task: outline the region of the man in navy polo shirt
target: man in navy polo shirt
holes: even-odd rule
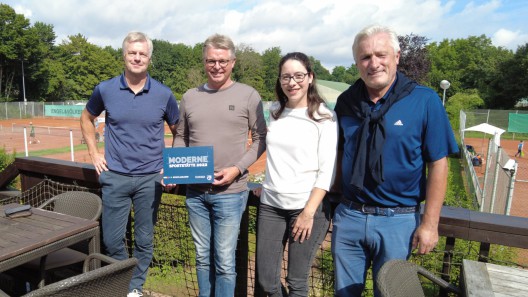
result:
[[[83,136],[86,141],[91,159],[99,176],[99,181],[102,187],[103,210],[102,217],[103,241],[108,255],[119,260],[128,259],[124,241],[127,222],[132,204],[134,209],[134,256],[139,260],[129,287],[129,297],[142,296],[142,289],[153,254],[153,232],[162,192],[161,179],[161,172],[163,168],[162,151],[165,146],[164,137],[164,124],[167,123],[174,137],[179,116],[179,112],[176,100],[170,89],[149,76],[148,67],[151,61],[153,46],[152,41],[142,32],[131,32],[125,38],[122,46],[125,69],[123,74],[102,82],[96,86],[81,116],[81,125]],[[100,153],[96,144],[94,119],[105,110],[105,154]]]
[[[333,221],[332,250],[335,268],[335,296],[361,296],[368,268],[372,266],[374,280],[382,264],[392,259],[407,259],[415,247],[418,254],[426,254],[434,248],[438,240],[438,223],[447,185],[447,156],[459,150],[439,96],[431,89],[419,85],[396,70],[401,52],[396,33],[388,28],[380,26],[369,26],[356,35],[352,49],[361,78],[338,98],[335,109],[338,116],[340,131],[339,151],[341,158],[341,178],[343,197],[335,212]],[[424,216],[420,222],[420,203],[425,200]]]

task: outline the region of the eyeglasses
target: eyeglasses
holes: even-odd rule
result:
[[[296,83],[301,83],[303,82],[305,78],[309,73],[303,73],[297,72],[292,75],[286,74],[279,76],[279,79],[282,84],[288,84],[292,78]]]
[[[230,61],[231,60],[220,60],[206,59],[205,62],[208,67],[213,67],[218,63],[220,67],[224,68],[227,67],[227,66]]]

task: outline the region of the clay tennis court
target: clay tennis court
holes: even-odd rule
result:
[[[7,153],[16,150],[17,154],[25,152],[24,141],[23,127],[26,127],[26,133],[28,141],[30,137],[30,121],[35,127],[36,137],[40,142],[36,144],[28,144],[28,155],[31,156],[33,152],[46,149],[70,147],[70,129],[72,135],[74,147],[81,144],[82,135],[80,129],[80,123],[79,119],[65,118],[33,118],[29,119],[13,119],[0,121],[0,147],[4,147]],[[87,149],[74,151],[74,162],[92,163],[87,150]],[[258,174],[263,172],[265,167],[265,154],[254,164],[249,169],[250,174]],[[66,153],[62,153],[45,156],[51,158],[63,160],[71,160],[71,151]],[[171,146],[171,138],[165,138],[166,146]],[[170,134],[170,130],[166,126],[166,134]],[[97,129],[102,133],[102,126]]]
[[[74,146],[81,144],[82,137],[78,118],[33,118],[31,119],[18,119],[4,120],[0,121],[0,147],[4,147],[7,152],[15,150],[19,153],[24,152],[24,140],[23,127],[26,127],[27,138],[29,141],[29,123],[32,122],[35,127],[36,137],[41,142],[36,144],[28,144],[28,152],[29,156],[33,152],[45,149],[70,147],[70,130],[73,137],[73,142]],[[528,176],[528,155],[523,158],[516,158],[518,164],[518,168],[511,210],[511,215],[523,217],[528,217]],[[474,146],[476,152],[485,156],[488,144],[488,140],[479,138],[466,138],[466,143]],[[512,159],[517,151],[518,140],[506,140],[502,139],[500,144]],[[86,149],[79,149],[74,152],[74,162],[92,163]],[[250,174],[258,174],[264,172],[266,160],[265,155],[249,168]],[[45,157],[63,160],[71,160],[71,151],[66,152],[47,156]],[[171,146],[171,140],[168,138],[164,141],[167,146]],[[482,173],[481,168],[479,168],[476,173]],[[166,133],[170,133],[167,126]],[[102,132],[102,128],[97,129]]]
[[[510,215],[524,217],[528,217],[528,154],[521,158],[519,157],[515,158],[514,156],[517,151],[517,146],[520,140],[509,140],[501,139],[500,144],[510,158],[515,159],[518,163],[516,179],[514,186],[514,191],[511,208]],[[487,159],[488,138],[466,138],[465,143],[474,147],[476,153],[482,154],[484,158]],[[484,166],[476,169],[476,174],[483,174],[484,170]]]
[[[4,147],[7,152],[15,150],[18,152],[24,152],[24,142],[23,131],[19,131],[24,125],[27,129],[26,132],[29,141],[29,124],[30,120],[36,128],[36,136],[40,141],[40,143],[34,144],[28,144],[28,150],[29,156],[33,152],[45,149],[68,147],[70,146],[70,129],[73,136],[73,144],[76,146],[81,143],[82,136],[80,130],[79,119],[47,118],[34,118],[30,119],[16,119],[0,121],[0,147]],[[528,217],[528,174],[528,156],[521,158],[516,158],[518,165],[518,169],[510,215],[514,216]],[[466,143],[474,146],[476,152],[482,154],[487,159],[486,153],[488,144],[488,139],[466,138]],[[512,159],[517,151],[518,140],[501,140],[501,145]],[[259,174],[264,172],[265,166],[265,154],[254,164],[249,168],[250,174]],[[83,149],[74,151],[74,161],[86,163],[91,163],[87,150]],[[71,152],[49,155],[45,157],[65,160],[71,160]],[[525,252],[521,250],[520,259],[524,259]],[[171,146],[171,140],[166,138],[166,145]],[[167,126],[166,133],[170,133]],[[47,131],[54,131],[54,133],[47,133]],[[101,127],[98,128],[102,131]]]
[[[23,126],[27,127],[27,136],[29,140],[29,124],[31,121],[36,128],[36,136],[40,141],[40,143],[34,144],[28,144],[28,152],[29,156],[33,152],[45,149],[68,147],[70,146],[70,130],[73,137],[73,144],[76,146],[80,144],[82,136],[80,130],[79,119],[65,118],[33,118],[31,119],[16,119],[0,121],[0,147],[4,147],[8,153],[14,150],[18,152],[24,152],[24,147]],[[515,216],[528,217],[528,174],[528,155],[523,158],[516,158],[518,164],[518,168],[511,210],[511,215]],[[485,156],[488,144],[488,139],[470,138],[466,138],[466,143],[474,146],[476,152]],[[517,151],[518,140],[501,140],[501,145],[512,159]],[[265,164],[265,155],[249,168],[250,174],[258,174],[264,172]],[[74,151],[74,161],[79,162],[92,163],[86,149]],[[46,156],[46,157],[64,160],[71,160],[71,152],[55,154]],[[167,137],[166,142],[167,147],[171,145],[171,140]],[[170,133],[167,126],[166,133]],[[102,131],[101,126],[98,131]]]

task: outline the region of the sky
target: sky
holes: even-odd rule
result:
[[[59,44],[69,36],[81,34],[92,44],[120,48],[124,36],[130,31],[143,31],[152,38],[194,46],[216,32],[230,36],[236,45],[244,44],[261,53],[272,47],[280,47],[282,54],[294,51],[300,51],[314,57],[330,70],[337,66],[349,67],[354,63],[351,48],[355,34],[364,27],[373,24],[389,25],[400,35],[414,34],[427,37],[430,42],[484,35],[491,39],[493,44],[515,51],[517,47],[528,43],[528,0],[476,0],[472,1],[440,0],[299,0],[295,1],[257,0],[93,0],[0,0],[0,3],[7,4],[30,20],[31,24],[39,21],[53,26]]]

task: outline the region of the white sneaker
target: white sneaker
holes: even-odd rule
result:
[[[127,294],[127,297],[140,297],[144,295],[136,289],[133,290],[133,291]]]

